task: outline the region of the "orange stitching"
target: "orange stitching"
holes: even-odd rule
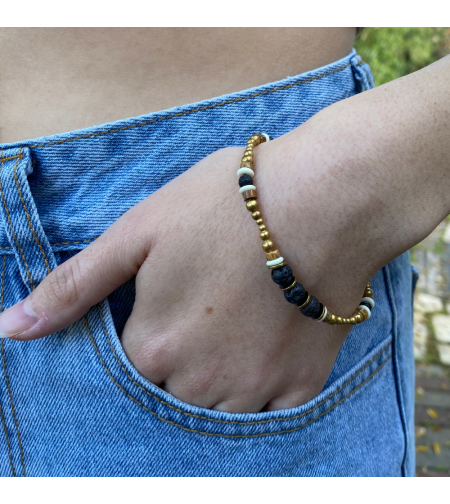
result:
[[[99,305],[96,306],[99,313],[105,335],[109,344],[110,348],[120,367],[124,373],[132,382],[136,386],[148,395],[162,404],[186,416],[192,417],[217,423],[221,423],[239,425],[245,426],[257,424],[262,424],[290,420],[294,420],[302,417],[310,413],[326,402],[337,394],[351,381],[382,354],[387,349],[391,343],[390,342],[370,361],[365,364],[358,372],[353,375],[338,389],[332,394],[328,396],[312,408],[297,416],[280,418],[250,422],[240,422],[215,419],[190,413],[171,405],[150,392],[144,388],[129,375],[115,352],[110,339],[108,331],[104,322],[104,319]]]
[[[18,241],[13,228],[6,200],[4,194],[2,184],[0,178],[0,191],[5,209],[7,215],[7,219],[11,228],[11,232],[17,245],[19,249],[26,268],[27,274],[31,283],[33,290],[36,288],[31,276],[27,262],[23,251]],[[0,169],[0,175],[2,170],[4,162],[3,151],[2,152],[1,162]],[[15,168],[17,165],[20,158],[17,158]]]
[[[288,88],[287,86],[280,86],[279,88],[275,88],[269,91],[254,94],[249,96],[236,98],[235,99],[201,108],[201,109],[190,110],[172,115],[166,116],[153,120],[148,121],[149,124],[157,121],[161,121],[175,117],[181,117],[192,113],[214,108],[228,104],[241,101],[244,99],[249,99],[253,97],[256,97],[262,94],[271,93]],[[319,79],[343,70],[351,65],[351,62],[338,68],[317,76],[294,83],[289,86],[296,86]],[[93,133],[88,135],[83,135],[83,137],[75,137],[72,139],[67,139],[59,141],[59,144],[77,139],[87,138],[98,135],[101,133]],[[29,146],[30,149],[41,148],[47,145],[54,145],[50,142],[45,144],[38,144]],[[125,127],[119,129],[124,130],[141,126],[146,123],[138,123]],[[101,134],[107,134],[113,132],[113,130],[102,131]]]
[[[6,161],[12,160],[15,159],[22,159],[24,157],[24,153],[8,157],[5,158],[2,150],[2,154],[1,158],[2,164]]]
[[[56,246],[67,245],[72,245],[85,243],[89,243],[96,240],[98,237],[90,239],[72,242],[64,242],[56,243],[51,245],[52,247]],[[0,250],[7,249],[12,249],[12,247],[8,246],[3,246],[5,247],[0,247]]]
[[[17,175],[17,161],[14,170],[14,175],[15,181],[20,197],[24,211],[25,211],[29,227],[37,244],[38,245],[43,256],[47,271],[49,273],[51,272],[45,252],[36,234],[31,222],[30,216],[27,209],[22,193],[19,183]],[[18,152],[20,153],[21,148]]]
[[[11,405],[11,409],[13,416],[17,434],[19,445],[21,460],[22,465],[23,475],[26,476],[24,456],[20,431],[17,418],[13,400],[8,374],[7,370],[6,357],[3,341],[2,342],[1,349],[3,364],[4,372],[6,381],[7,389]]]
[[[9,442],[9,438],[5,419],[1,405],[0,406],[0,415],[2,422],[3,427],[5,434],[6,441],[11,469],[14,477],[16,476],[15,468],[13,462],[11,447]],[[0,312],[3,312],[4,304],[4,296],[5,276],[6,256],[4,256],[2,271],[2,278],[1,295],[0,308]],[[2,338],[1,345],[1,352],[4,353],[4,342]]]
[[[1,405],[0,406],[0,416],[5,434],[6,441],[9,459],[12,472],[13,476],[16,477],[16,474],[14,466],[12,457],[12,453],[7,430],[5,419]],[[3,347],[4,343],[2,339],[1,346],[3,352]]]
[[[233,438],[253,438],[269,436],[294,432],[302,429],[314,422],[335,408],[365,384],[373,376],[381,369],[391,356],[391,354],[358,386],[350,392],[335,404],[315,418],[305,424],[295,428],[276,432],[270,432],[247,435],[231,435],[216,433],[210,433],[203,431],[188,428],[182,425],[162,417],[151,410],[135,398],[129,394],[125,390],[114,378],[102,359],[85,316],[84,321],[92,344],[102,365],[112,381],[128,398],[140,406],[145,410],[160,420],[171,425],[178,427],[186,431],[212,437]]]
[[[14,404],[7,371],[6,356],[4,345],[4,341],[2,339],[1,344],[1,349],[5,378],[13,416],[18,438],[21,458],[23,473],[26,477],[24,457],[21,438],[20,433],[17,417],[15,411]],[[4,292],[4,277],[6,261],[6,256],[4,256],[2,275],[1,303],[0,311],[3,312]],[[16,476],[14,468],[12,464],[12,456],[10,452],[10,460],[14,475]],[[5,434],[7,435],[6,428],[4,424],[5,430]],[[8,440],[7,438],[8,448],[10,450]],[[2,423],[3,421],[3,412],[2,414]]]

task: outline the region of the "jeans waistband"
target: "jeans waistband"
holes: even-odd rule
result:
[[[353,50],[347,57],[321,68],[299,75],[253,88],[200,102],[72,132],[9,144],[0,144],[1,160],[0,174],[1,190],[0,206],[4,225],[0,225],[0,252],[20,254],[19,235],[28,233],[28,240],[37,242],[30,232],[32,219],[39,222],[48,247],[55,251],[84,248],[128,209],[212,152],[227,146],[245,145],[247,139],[253,132],[264,131],[274,137],[287,133],[327,106],[373,86],[370,69]]]

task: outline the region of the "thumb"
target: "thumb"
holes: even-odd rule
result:
[[[121,285],[136,275],[148,254],[150,240],[146,237],[130,236],[130,218],[125,214],[91,245],[52,271],[28,297],[0,314],[0,338],[11,338],[17,340],[31,340],[52,334],[66,327],[80,318],[94,305],[99,302]]]

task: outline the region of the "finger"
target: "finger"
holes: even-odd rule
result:
[[[135,237],[132,231],[142,229],[141,209],[139,204],[121,217],[97,240],[87,248],[52,271],[28,297],[0,314],[0,337],[6,337],[18,340],[29,340],[39,338],[61,330],[77,320],[88,311],[90,307],[99,302],[117,288],[135,275],[149,253],[151,239],[148,233],[137,233]]]
[[[304,390],[302,391],[298,391],[282,395],[278,397],[272,399],[264,406],[264,411],[274,411],[294,408],[306,403],[314,397],[320,392],[308,390]]]
[[[222,401],[214,405],[211,409],[227,412],[234,413],[254,413],[259,412],[263,409],[267,402],[267,397],[260,396],[256,395],[252,396],[245,395],[237,398],[233,398]]]

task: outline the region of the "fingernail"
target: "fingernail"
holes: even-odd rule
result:
[[[38,316],[31,308],[27,302],[28,298],[25,299],[0,314],[0,338],[8,338],[16,336],[32,328],[39,320]]]

